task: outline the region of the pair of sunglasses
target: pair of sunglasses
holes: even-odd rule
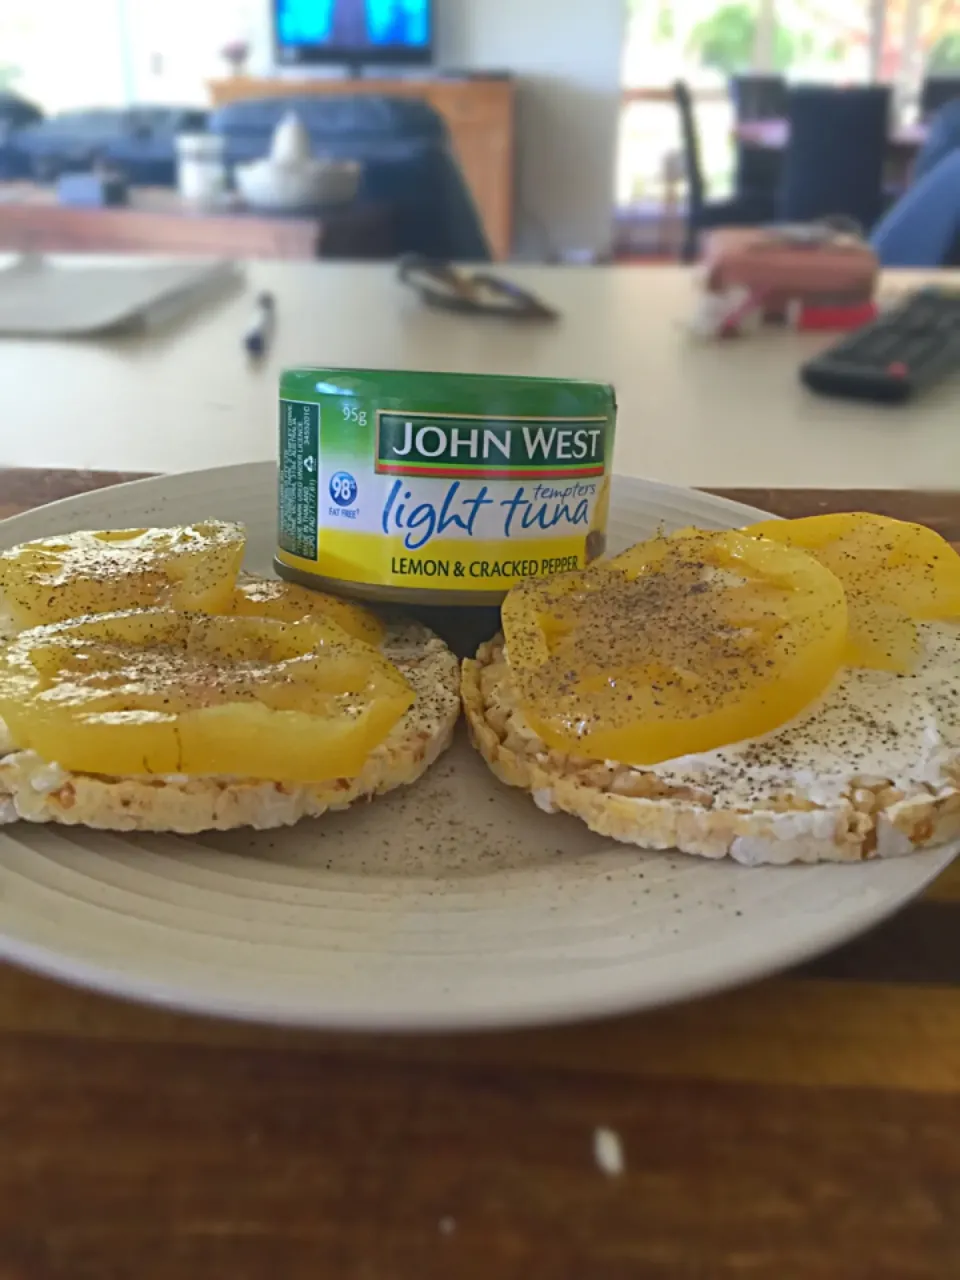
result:
[[[457,269],[447,262],[434,260],[420,255],[405,255],[398,264],[398,277],[403,284],[415,290],[426,305],[464,314],[485,315],[509,319],[556,321],[560,314],[535,295],[498,276],[484,272],[470,273]]]

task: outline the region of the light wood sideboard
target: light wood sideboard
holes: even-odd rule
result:
[[[457,157],[476,203],[495,257],[502,260],[510,256],[513,228],[515,109],[516,100],[515,83],[507,79],[393,79],[259,78],[239,76],[211,81],[208,87],[215,107],[242,100],[283,96],[377,94],[396,97],[416,97],[429,103],[445,119]]]

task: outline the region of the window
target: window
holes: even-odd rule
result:
[[[722,87],[726,74],[750,66],[759,12],[759,0],[654,0],[630,0],[623,68],[624,86],[638,88],[670,85],[675,79],[682,78],[699,87]]]
[[[180,105],[203,105],[210,101],[205,82],[226,72],[219,52],[229,41],[240,39],[250,40],[258,24],[258,0],[119,0],[125,29],[124,48],[131,101]]]
[[[125,101],[116,0],[85,0],[81,5],[72,0],[2,0],[0,7],[0,39],[5,87],[37,102],[47,112],[76,106],[117,105]]]
[[[711,195],[724,195],[732,168],[730,77],[743,72],[778,72],[793,80],[841,83],[892,82],[899,107],[913,107],[924,75],[960,75],[960,2],[956,0],[627,0],[628,16],[623,63],[623,104],[617,188],[617,205],[628,208],[668,200],[678,172],[679,130],[669,87],[675,79],[686,79],[695,96],[703,168]]]
[[[772,56],[766,69],[778,71],[793,78],[840,83],[866,82],[872,78],[871,69],[876,53],[872,37],[874,0],[778,0],[772,6]]]
[[[870,79],[872,16],[877,0],[629,0],[628,32],[625,49],[623,82],[626,87],[665,85],[680,77],[695,87],[722,86],[732,74],[751,71],[776,71],[818,80],[849,81]]]
[[[47,112],[86,107],[117,106],[138,102],[178,105],[204,104],[208,99],[205,80],[224,71],[218,52],[229,41],[240,37],[262,39],[265,19],[262,0],[81,0],[0,0],[0,85],[37,102]]]
[[[680,143],[678,121],[670,87],[676,79],[686,80],[696,92],[703,165],[712,188],[721,191],[729,184],[732,167],[730,136],[732,114],[725,83],[729,74],[751,65],[763,0],[630,0],[623,64],[624,106],[622,114],[616,200],[620,207],[662,205],[675,185]]]
[[[923,5],[920,24],[923,60],[927,74],[960,76],[960,10],[954,0],[935,0]],[[908,0],[908,7],[916,7],[916,0],[911,5]]]

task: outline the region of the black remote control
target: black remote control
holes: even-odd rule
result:
[[[960,290],[931,287],[919,291],[802,366],[801,379],[811,389],[821,394],[901,404],[960,368]]]

